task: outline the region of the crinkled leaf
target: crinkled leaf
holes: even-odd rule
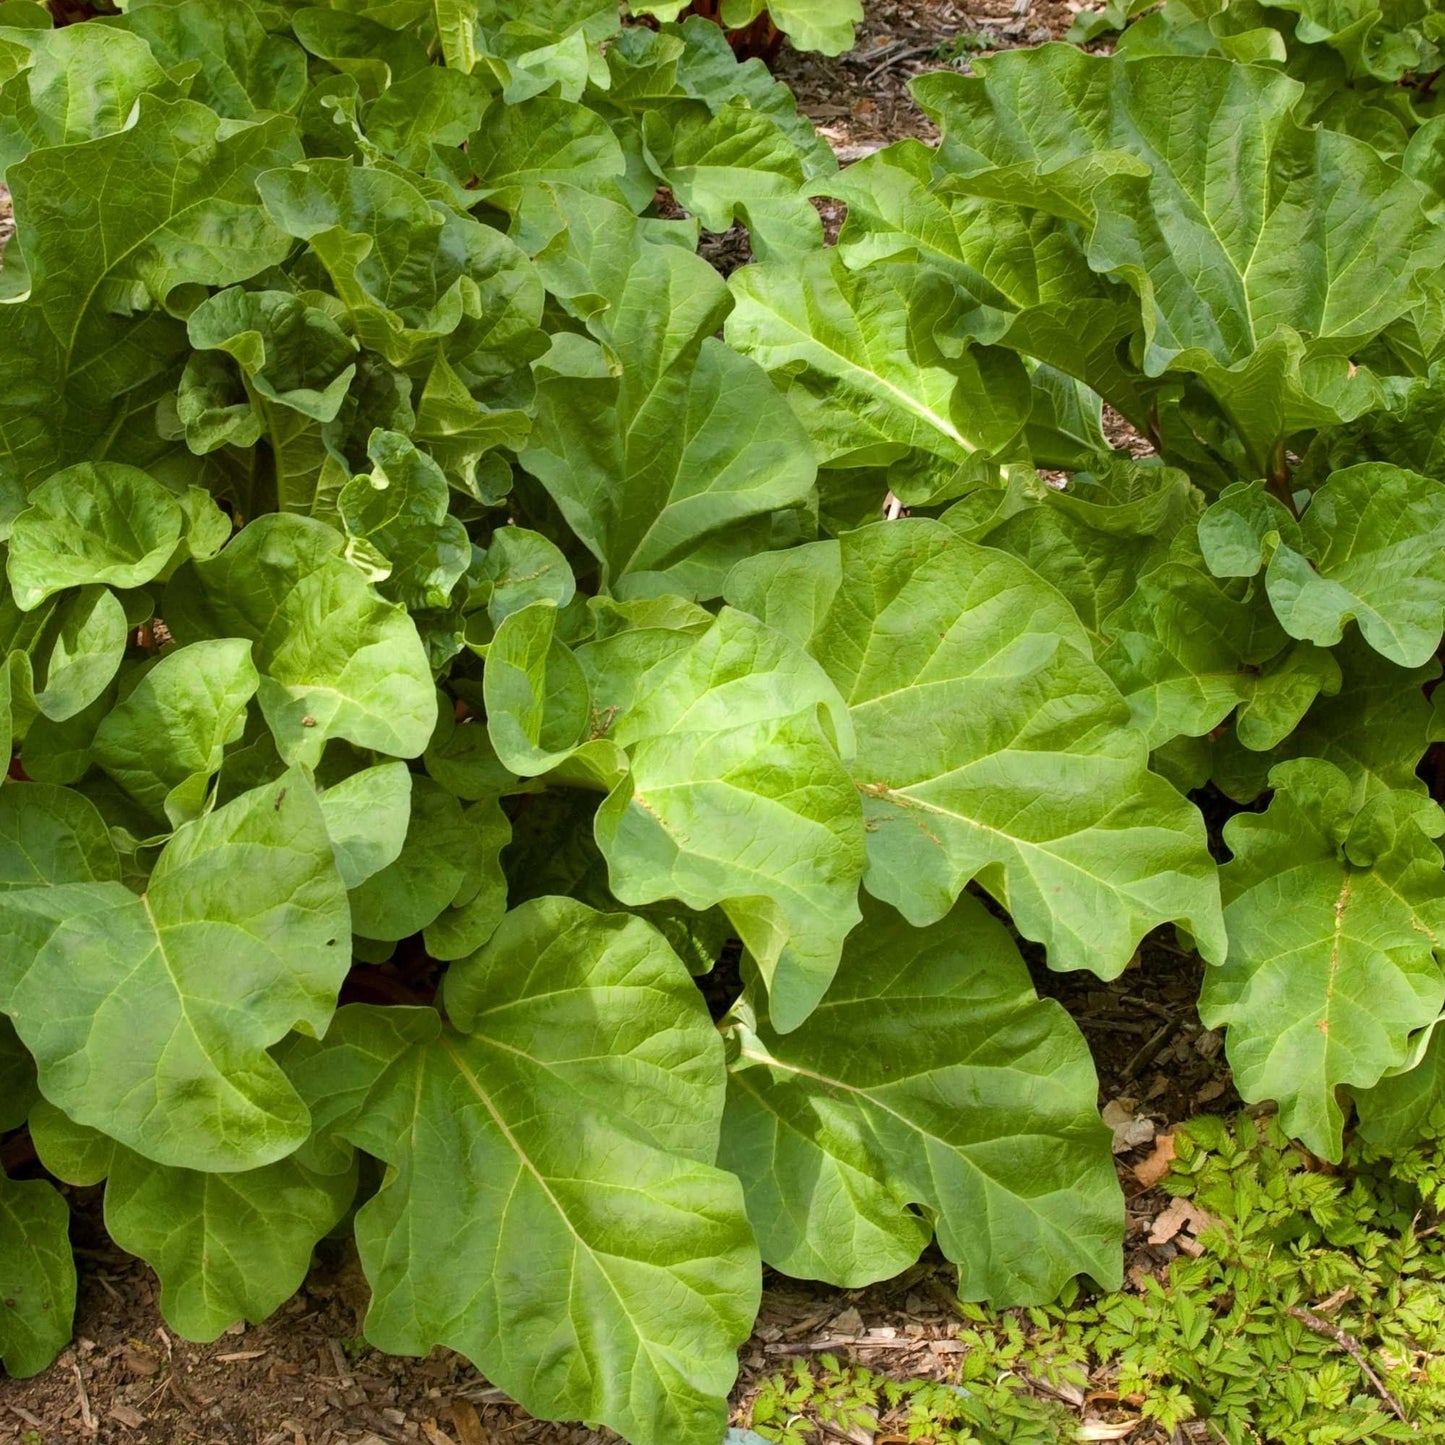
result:
[[[45,1096],[79,1122],[102,1130],[157,1162],[224,1171],[259,1166],[292,1152],[310,1131],[305,1106],[264,1051],[294,1027],[323,1032],[348,966],[349,913],[316,796],[304,775],[294,769],[279,782],[253,791],[178,831],[161,853],[142,897],[115,882],[94,881],[90,859],[50,848],[48,858],[74,868],[53,870],[45,885],[0,893],[0,913],[11,942],[0,973],[0,1002],[35,1055]]]
[[[683,41],[677,63],[677,85],[688,95],[708,102],[715,110],[737,99],[769,117],[787,133],[803,162],[809,179],[838,172],[838,163],[831,146],[807,116],[799,114],[796,97],[787,84],[775,78],[761,58],[740,62],[721,29],[702,16],[689,16],[676,31],[667,32]],[[613,93],[619,89],[614,69]],[[614,44],[609,60],[620,47]]]
[[[122,19],[101,21],[102,25],[120,27],[143,38],[158,61],[172,72],[183,66],[194,75],[189,94],[226,118],[241,121],[252,120],[258,112],[293,112],[299,107],[307,84],[306,55],[287,35],[267,34],[249,4],[239,3],[217,7],[206,0],[169,0],[165,3],[131,5]]]
[[[1129,599],[1109,614],[1102,627],[1109,644],[1099,652],[1099,663],[1125,697],[1151,750],[1179,735],[1202,736],[1210,732],[1237,706],[1254,703],[1266,689],[1264,668],[1290,644],[1262,596],[1236,596],[1186,553],[1144,574]],[[1317,682],[1338,682],[1338,668],[1323,660],[1316,669]],[[1314,697],[1306,691],[1292,719],[1296,723]],[[1293,673],[1297,681],[1309,674]]]
[[[1268,493],[1263,482],[1237,482],[1224,491],[1198,521],[1197,534],[1201,554],[1210,571],[1219,578],[1256,576],[1275,547],[1281,543],[1298,551],[1303,546],[1299,523],[1278,499]]]
[[[1362,142],[1325,128],[1302,128],[1293,117],[1299,84],[1266,68],[1198,56],[1094,57],[1065,45],[1002,54],[977,65],[977,78],[936,73],[918,82],[918,98],[944,125],[943,153],[963,189],[1038,207],[1087,227],[1089,264],[1123,280],[1140,294],[1144,371],[1151,376],[1170,368],[1198,371],[1224,405],[1260,468],[1275,447],[1299,428],[1348,419],[1376,402],[1378,392],[1367,372],[1356,375],[1348,360],[1353,347],[1378,333],[1414,302],[1419,274],[1439,264],[1441,243],[1421,204],[1427,193]]]
[[[807,440],[763,372],[712,337],[728,307],[727,290],[709,267],[674,244],[656,244],[627,213],[600,203],[583,207],[578,219],[542,258],[544,277],[567,296],[574,285],[597,290],[577,300],[601,346],[563,334],[538,366],[538,418],[521,462],[552,494],[574,531],[603,565],[606,586],[622,593],[672,591],[715,597],[727,569],[737,557],[768,543],[769,514],[807,503],[815,471]]]
[[[949,168],[923,143],[905,139],[813,187],[845,202],[849,211],[838,240],[838,252],[853,269],[887,259],[920,263],[947,274],[961,290],[960,324],[981,341],[999,341],[1086,382],[1143,429],[1149,420],[1151,401],[1148,384],[1118,353],[1137,324],[1136,308],[1126,290],[1091,270],[1076,227],[1048,214],[989,197],[956,194],[948,189]]]
[[[8,167],[36,148],[74,143],[119,131],[125,126],[139,97],[149,91],[173,99],[180,90],[143,40],[95,26],[76,25],[8,33],[7,44],[22,45],[30,54],[21,72],[8,78],[0,92],[0,183]]]
[[[482,78],[460,69],[432,66],[415,72],[391,86],[364,111],[365,133],[384,153],[410,169],[426,171],[434,146],[459,146],[474,131],[492,97]]]
[[[235,359],[257,396],[319,422],[334,421],[356,371],[356,344],[322,308],[306,305],[299,297],[281,291],[250,291],[237,287],[223,290],[202,303],[188,318],[188,337],[196,349],[224,351]]]
[[[464,865],[463,879],[451,903],[424,928],[424,940],[429,957],[450,961],[470,955],[488,940],[507,911],[508,888],[500,857],[511,838],[511,824],[497,797],[491,797],[478,802],[462,811],[468,838],[459,859]]]
[[[1274,740],[1270,757],[1256,752],[1240,753],[1226,734],[1215,754],[1215,778],[1229,795],[1247,803],[1263,791],[1271,763],[1287,758],[1314,757],[1330,762],[1351,778],[1354,806],[1380,791],[1426,791],[1415,771],[1431,743],[1445,737],[1445,718],[1421,690],[1439,676],[1439,665],[1433,661],[1423,667],[1406,670],[1386,661],[1358,636],[1349,636],[1327,655],[1340,669],[1343,681],[1334,695],[1320,696],[1289,735]],[[1252,749],[1258,740],[1247,736],[1242,713],[1236,730]]]
[[[430,61],[425,47],[415,35],[392,29],[365,15],[324,6],[309,6],[297,9],[291,18],[295,36],[308,51],[355,79],[368,99],[381,94],[389,85],[427,67]]]
[[[492,454],[496,448],[521,449],[531,428],[531,415],[519,406],[491,406],[477,400],[442,355],[437,357],[418,400],[413,437],[443,468],[451,484],[484,505],[494,506],[504,498],[511,485],[511,466]]]
[[[643,135],[649,159],[684,208],[697,214],[708,231],[725,232],[738,220],[747,226],[755,256],[761,261],[785,261],[821,247],[823,236],[820,217],[803,192],[805,177],[802,163],[792,142],[772,118],[737,101],[714,110],[703,102],[676,102],[648,112],[643,116]]]
[[[428,197],[396,171],[354,166],[344,160],[321,158],[263,176],[257,187],[270,215],[287,234],[306,240],[330,275],[361,342],[400,367],[434,356],[443,337],[453,361],[505,360],[507,369],[541,350],[535,338],[543,300],[540,285],[518,248],[500,233]]]
[[[385,596],[413,610],[446,607],[451,591],[471,562],[471,546],[463,523],[448,515],[449,488],[440,466],[399,432],[374,431],[367,445],[372,471],[353,478],[341,491],[337,506],[348,536],[346,557],[370,579]]]
[[[569,100],[541,96],[516,103],[494,105],[469,143],[467,156],[475,170],[478,192],[504,210],[518,210],[526,188],[556,182],[607,193],[610,183],[623,174],[625,163],[621,147],[606,121],[592,108]]]
[[[441,1342],[461,1351],[535,1414],[606,1422],[642,1445],[714,1445],[726,1424],[726,1398],[757,1299],[757,1263],[736,1179],[712,1165],[722,1104],[722,1048],[689,975],[658,935],[639,920],[595,913],[570,899],[543,899],[514,910],[482,953],[452,968],[445,989],[451,1030],[429,1010],[348,1008],[340,1013],[324,1044],[301,1053],[291,1069],[321,1123],[392,1165],[386,1184],[357,1215],[358,1244],[373,1293],[366,1334],[378,1347],[422,1355]]]
[[[962,1298],[1019,1303],[1048,1302],[1072,1273],[1083,1272],[1114,1288],[1121,1274],[1122,1208],[1106,1131],[1096,1114],[1096,1080],[1087,1045],[1057,1003],[1038,1000],[1022,960],[1003,928],[969,897],[944,918],[925,929],[914,929],[885,906],[871,902],[846,948],[838,982],[802,1028],[781,1037],[765,1023],[739,1029],[740,1053],[731,1070],[720,1162],[740,1175],[765,1261],[789,1274],[853,1288],[898,1274],[916,1259],[935,1225],[943,1252],[960,1264]]]
[[[976,492],[945,514],[944,520],[963,536],[1014,554],[1066,597],[1093,640],[1096,654],[1109,645],[1103,624],[1132,596],[1140,578],[1168,560],[1175,536],[1198,515],[1200,499],[1186,475],[1176,469],[1132,464],[1110,467],[1090,482],[1076,475],[1062,492],[1046,486],[1028,488],[1015,509],[1006,491],[1004,515],[974,523],[970,505],[989,501],[993,493]]]
[[[565,608],[576,594],[576,580],[565,556],[556,545],[540,533],[509,524],[494,531],[484,558],[473,574],[468,609],[484,607],[490,624],[497,627],[507,616],[534,602],[550,601],[559,609]]]
[[[1381,793],[1355,811],[1349,779],[1330,763],[1302,759],[1281,764],[1270,773],[1275,798],[1263,814],[1239,814],[1226,825],[1225,838],[1235,858],[1220,871],[1230,949],[1225,964],[1206,975],[1199,1011],[1208,1027],[1228,1027],[1227,1052],[1240,1093],[1248,1100],[1277,1099],[1284,1127],[1316,1153],[1337,1161],[1341,1155],[1343,1114],[1335,1092],[1339,1085],[1369,1087],[1406,1058],[1410,1033],[1432,1022],[1445,1000],[1445,982],[1435,952],[1445,934],[1445,874],[1433,836],[1445,830],[1437,807],[1415,794]]]

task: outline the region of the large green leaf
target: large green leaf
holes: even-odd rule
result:
[[[353,1152],[343,1145],[335,1169],[316,1167],[313,1149],[255,1169],[226,1173],[205,1172],[154,1163],[43,1103],[31,1117],[31,1132],[41,1161],[49,1171],[73,1186],[90,1186],[105,1180],[105,1225],[115,1244],[148,1262],[161,1281],[160,1308],[168,1324],[186,1339],[209,1342],[239,1321],[262,1322],[294,1294],[309,1269],[315,1244],[340,1220],[355,1194],[357,1174]]]
[[[23,609],[32,609],[53,593],[71,587],[103,582],[122,588],[140,587],[161,572],[180,540],[184,517],[179,501],[163,486],[138,468],[106,462],[84,462],[56,473],[31,493],[28,507],[16,518],[10,540],[7,570],[16,603]]]
[[[466,856],[471,840],[458,799],[427,777],[415,777],[411,784],[409,821],[401,852],[387,865],[373,873],[351,893],[353,925],[359,936],[385,941],[398,940],[418,932],[436,919],[453,901],[466,879]]]
[[[539,899],[510,913],[490,945],[447,975],[445,1002],[454,1027],[444,1027],[433,1011],[351,1007],[340,1012],[324,1044],[299,1050],[291,1068],[319,1123],[389,1162],[388,1181],[357,1217],[358,1243],[373,1293],[366,1334],[378,1347],[421,1355],[440,1343],[459,1350],[535,1414],[608,1423],[639,1445],[715,1445],[727,1421],[726,1397],[757,1301],[757,1259],[736,1179],[713,1166],[723,1099],[722,1045],[687,971],[657,933],[636,918],[598,914],[569,899]]]
[[[49,627],[42,636],[50,651],[32,677],[35,704],[46,717],[61,722],[77,715],[96,701],[121,667],[130,629],[123,604],[108,587],[86,586],[69,595],[55,611],[53,641]]]
[[[1356,621],[1365,640],[1385,657],[1405,667],[1419,667],[1435,654],[1445,623],[1445,484],[1387,464],[1368,463],[1337,472],[1313,495],[1299,525],[1301,549],[1280,542],[1270,559],[1266,575],[1269,599],[1287,632],[1325,646],[1339,642],[1346,622]]]
[[[1106,978],[1121,972],[1144,933],[1169,920],[1184,922],[1208,959],[1224,953],[1217,887],[1198,812],[1147,767],[1147,751],[1116,688],[1093,661],[1089,641],[1066,601],[1013,558],[963,541],[938,522],[915,519],[864,528],[840,540],[752,560],[729,579],[728,598],[782,626],[790,614],[811,628],[807,643],[847,702],[858,741],[851,771],[867,818],[868,889],[920,926],[946,916],[965,884],[975,878],[1007,907],[1021,933],[1046,945],[1053,968],[1089,968]]]
[[[1062,491],[1049,486],[1029,488],[1016,510],[1006,504],[1003,517],[986,516],[976,523],[971,515],[973,504],[992,502],[992,492],[973,493],[943,518],[963,536],[1012,553],[1065,596],[1090,635],[1098,654],[1109,646],[1104,622],[1130,599],[1142,578],[1169,560],[1174,539],[1198,514],[1201,499],[1185,474],[1173,468],[1125,465],[1111,467],[1095,478],[1073,477]]]
[[[1244,752],[1227,733],[1215,749],[1214,777],[1229,796],[1248,803],[1264,790],[1271,764],[1287,758],[1312,757],[1330,762],[1351,778],[1354,805],[1381,791],[1427,791],[1416,772],[1431,744],[1445,737],[1445,717],[1424,692],[1441,672],[1435,660],[1417,669],[1402,669],[1380,657],[1359,635],[1350,635],[1327,655],[1340,667],[1342,682],[1335,696],[1320,696],[1292,732],[1272,744],[1272,753]]]
[[[508,886],[500,858],[511,837],[511,823],[497,797],[488,797],[463,810],[465,837],[460,858],[464,868],[462,881],[449,906],[433,919],[424,929],[424,940],[429,956],[442,960],[453,960],[471,955],[489,939],[507,911]]]
[[[307,87],[306,56],[293,39],[265,32],[251,5],[240,3],[218,7],[203,0],[155,0],[151,3],[129,4],[122,19],[100,23],[120,26],[145,40],[157,60],[171,72],[182,66],[193,75],[189,94],[226,118],[241,121],[252,120],[258,112],[288,112],[297,110]]]
[[[488,646],[483,683],[488,733],[497,758],[505,768],[521,776],[541,775],[563,764],[583,745],[600,740],[605,732],[594,712],[586,676],[574,655],[556,634],[558,610],[554,603],[542,599],[505,616]]]
[[[1383,160],[1370,145],[1325,128],[1303,128],[1293,117],[1299,84],[1267,68],[1196,56],[1094,57],[1063,45],[1003,54],[980,64],[974,79],[937,73],[917,83],[917,96],[944,125],[943,155],[962,190],[1038,207],[1087,227],[1089,264],[1126,282],[1140,295],[1143,369],[1152,376],[1171,368],[1198,372],[1221,401],[1260,472],[1292,432],[1358,415],[1379,399],[1371,377],[1351,366],[1351,352],[1407,310],[1419,296],[1419,276],[1440,263],[1442,240],[1426,214],[1424,189]]]
[[[315,765],[329,738],[338,737],[393,756],[412,757],[424,751],[436,720],[436,697],[429,664],[414,624],[401,607],[383,600],[340,555],[344,539],[333,529],[311,518],[284,514],[264,516],[248,526],[216,558],[186,564],[167,588],[167,622],[178,641],[185,643],[217,637],[250,638],[260,679],[258,698],[283,759]]]
[[[53,885],[120,882],[121,865],[99,812],[83,795],[69,789],[37,781],[22,788],[0,786],[0,896],[16,890],[42,890]]]
[[[251,657],[251,644],[241,638],[196,642],[163,658],[106,717],[95,733],[92,751],[97,763],[151,813],[177,826],[203,812],[211,777],[220,769],[224,748],[242,737],[248,704],[260,682]]]
[[[0,1313],[0,1358],[12,1379],[35,1375],[45,1369],[70,1339],[76,1294],[76,1274],[68,1237],[69,1207],[52,1185],[44,1180],[17,1181],[9,1179],[0,1170],[0,1286],[5,1304]]]
[[[1388,1075],[1372,1088],[1353,1091],[1358,1119],[1358,1136],[1375,1147],[1394,1152],[1407,1150],[1432,1133],[1440,1104],[1445,1098],[1445,1034],[1437,1020],[1429,1034],[1423,1056],[1412,1068],[1398,1074]]]
[[[599,204],[584,213],[591,226],[571,228],[543,258],[544,275],[561,289],[579,270],[596,293],[590,320],[598,345],[564,333],[538,365],[538,416],[521,463],[546,486],[574,531],[603,565],[603,583],[618,595],[679,591],[698,597],[716,596],[733,560],[769,543],[770,514],[806,504],[816,472],[806,437],[763,372],[713,337],[729,307],[726,288],[710,267],[674,244],[657,244],[624,212]]]
[[[977,461],[1003,451],[1020,435],[1029,411],[1028,377],[1019,359],[1007,351],[958,343],[944,347],[940,336],[956,332],[964,311],[955,287],[942,274],[905,262],[850,272],[833,251],[822,251],[795,264],[748,267],[736,273],[731,283],[738,305],[726,324],[727,341],[758,361],[782,387],[812,439],[821,464],[829,465],[894,465],[893,488],[905,501],[921,503],[959,494],[977,474]]]
[[[621,145],[603,118],[592,108],[570,100],[541,96],[514,103],[494,105],[469,143],[468,158],[475,171],[477,190],[501,209],[514,212],[520,208],[530,187],[560,182],[606,194],[626,167]]]
[[[143,40],[109,31],[100,26],[73,26],[56,29],[8,30],[6,44],[19,45],[29,52],[28,61],[18,75],[10,75],[0,93],[0,183],[7,168],[37,147],[76,143],[123,129],[140,95],[151,92],[173,99],[180,90]]]
[[[1260,592],[1218,582],[1202,568],[1197,552],[1186,545],[1169,561],[1142,576],[1130,597],[1110,613],[1102,626],[1109,645],[1099,652],[1099,662],[1124,695],[1152,750],[1179,735],[1198,737],[1208,734],[1237,706],[1239,738],[1252,748],[1269,749],[1293,730],[1318,694],[1338,692],[1341,671],[1330,653],[1306,643],[1290,644]]]
[[[146,1260],[161,1278],[161,1309],[170,1326],[186,1339],[209,1342],[241,1320],[259,1324],[296,1293],[310,1267],[314,1245],[336,1225],[351,1203],[356,1187],[355,1163],[337,1172],[320,1172],[295,1156],[242,1172],[214,1173],[159,1165],[125,1148],[116,1147],[105,1192],[105,1227],[119,1247]]]
[[[432,66],[416,72],[391,86],[364,111],[365,133],[383,152],[411,170],[427,170],[434,147],[458,146],[468,139],[492,98],[483,79],[464,70]]]
[[[341,879],[351,891],[392,863],[402,851],[409,826],[412,776],[403,762],[390,762],[363,769],[326,788],[319,799]]]
[[[884,905],[869,903],[861,928],[850,937],[837,983],[802,1028],[781,1037],[763,1021],[735,1027],[741,1047],[731,1070],[720,1162],[740,1175],[765,1261],[789,1274],[854,1288],[898,1273],[915,1260],[935,1225],[943,1252],[960,1264],[962,1298],[1021,1303],[1049,1301],[1071,1273],[1084,1272],[1115,1288],[1121,1272],[1122,1207],[1107,1138],[1094,1104],[1097,1085],[1087,1046],[1059,1005],[1037,999],[1026,969],[1004,928],[968,897],[940,922],[915,930]]]
[[[27,833],[49,834],[45,883],[0,893],[0,911],[10,942],[0,973],[0,1003],[36,1057],[45,1096],[80,1123],[96,1127],[156,1162],[206,1169],[235,1170],[265,1164],[292,1152],[310,1133],[306,1108],[265,1050],[296,1026],[315,1034],[325,1030],[349,962],[349,913],[314,789],[297,769],[180,829],[161,853],[143,895],[97,877],[93,859],[104,854],[104,825],[92,812],[84,839],[23,820],[25,810],[45,811],[47,798],[23,787],[14,805],[23,818],[3,842],[6,856]],[[29,856],[5,864],[5,872],[23,877]]]
[[[679,101],[648,111],[643,117],[643,135],[649,159],[683,206],[697,215],[708,230],[724,233],[737,220],[747,225],[754,255],[761,261],[787,261],[822,247],[823,234],[820,217],[804,193],[805,169],[792,141],[772,118],[738,101],[715,110],[703,101]]]
[[[335,418],[355,372],[356,344],[321,307],[308,306],[297,296],[281,291],[257,291],[234,287],[220,291],[202,303],[188,317],[189,342],[198,349],[224,351],[236,360],[258,398],[295,410],[314,421],[329,422]],[[256,437],[235,436],[235,445],[246,445]]]
[[[840,256],[855,270],[886,259],[922,263],[949,276],[967,300],[960,320],[979,341],[1000,341],[1086,382],[1144,430],[1149,425],[1151,400],[1145,379],[1119,355],[1121,345],[1137,326],[1137,307],[1126,290],[1091,270],[1076,226],[1043,212],[985,197],[958,194],[948,189],[950,172],[932,150],[915,140],[904,140],[815,185],[814,190],[843,200],[849,210],[837,244]]]
[[[592,681],[592,705],[611,722],[606,737],[626,751],[630,772],[611,792],[596,816],[595,837],[607,861],[612,891],[624,904],[639,905],[673,897],[700,912],[720,903],[767,982],[773,1020],[782,1031],[797,1027],[823,996],[836,970],[844,938],[859,918],[855,894],[864,864],[863,812],[838,748],[851,749],[847,712],[823,669],[788,637],[733,609],[726,609],[702,635],[641,628],[583,649],[582,660]]]
[[[135,393],[166,371],[185,349],[185,326],[161,308],[180,287],[229,285],[284,260],[292,242],[268,220],[255,190],[257,175],[297,158],[292,122],[280,116],[253,124],[224,122],[208,107],[187,99],[169,102],[142,94],[134,123],[108,137],[36,151],[9,171],[21,244],[31,277],[30,299],[0,312],[0,468],[14,476],[38,475],[64,461],[86,458]]]
[[[1312,758],[1281,763],[1270,775],[1275,797],[1264,814],[1241,814],[1226,824],[1225,839],[1236,857],[1220,871],[1230,949],[1224,966],[1207,974],[1199,1009],[1207,1027],[1228,1027],[1228,1054],[1240,1092],[1246,1100],[1276,1099],[1285,1128],[1322,1156],[1339,1160],[1344,1116],[1335,1091],[1341,1085],[1368,1087],[1407,1058],[1410,1033],[1432,1022],[1445,1002],[1445,979],[1435,953],[1445,935],[1445,874],[1433,836],[1445,831],[1438,807],[1416,794],[1382,793],[1357,807],[1348,778],[1334,766]]]

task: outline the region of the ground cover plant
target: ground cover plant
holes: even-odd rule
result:
[[[61,29],[30,0],[0,3],[0,167],[17,219],[0,276],[0,525],[8,583],[0,708],[14,760],[0,794],[0,1115],[59,1180],[104,1186],[109,1232],[158,1271],[169,1324],[200,1340],[281,1306],[325,1234],[352,1227],[373,1296],[367,1338],[398,1354],[454,1347],[536,1415],[604,1422],[638,1445],[717,1445],[760,1266],[852,1287],[897,1274],[936,1239],[968,1300],[1044,1305],[1077,1275],[1116,1287],[1124,1216],[1087,1047],[1062,1008],[1038,997],[1002,915],[1056,967],[1117,976],[1150,930],[1174,925],[1211,964],[1199,1008],[1227,1038],[1238,1087],[1318,1157],[1340,1159],[1350,1112],[1381,1149],[1408,1149],[1445,1089],[1442,816],[1432,797],[1445,574],[1439,422],[1445,417],[1445,201],[1426,25],[1410,63],[1363,79],[1349,43],[1293,10],[1243,46],[1259,6],[1136,21],[1113,57],[1052,45],[917,82],[941,142],[905,141],[843,171],[784,90],[704,17],[621,26],[615,3],[152,1]],[[75,1279],[63,1199],[44,1177],[0,1179],[0,1355],[13,1375],[40,1370],[67,1340]],[[696,252],[699,231],[746,225],[756,261],[725,282]],[[1105,440],[1105,402],[1153,447],[1144,459]],[[847,203],[834,247],[809,196]]]
[[[1438,1110],[1412,1146],[1386,1150],[1367,1130],[1350,1142],[1343,1171],[1325,1171],[1270,1118],[1196,1119],[1171,1136],[1177,1155],[1162,1186],[1176,1206],[1188,1200],[1196,1254],[1171,1261],[1167,1283],[1148,1275],[1143,1290],[1087,1296],[1072,1288],[1054,1305],[1002,1312],[966,1303],[959,1339],[966,1346],[959,1383],[896,1382],[834,1357],[792,1361],[768,1380],[752,1406],[750,1421],[756,1439],[787,1445],[806,1445],[854,1430],[933,1445],[1049,1445],[1080,1437],[1077,1416],[1059,1397],[1125,1402],[1139,1413],[1131,1423],[1173,1440],[1188,1421],[1205,1428],[1196,1437],[1233,1445],[1315,1445],[1414,1440],[1445,1411],[1445,1256],[1434,1224],[1443,1196],[1438,1137],[1445,1113]]]

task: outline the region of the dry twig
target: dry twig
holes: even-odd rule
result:
[[[1353,1358],[1379,1397],[1402,1423],[1410,1423],[1401,1406],[1368,1362],[1364,1349],[1360,1342],[1344,1330],[1311,1311],[1298,1307],[1290,1307],[1287,1312],[1314,1333],[1332,1340]]]

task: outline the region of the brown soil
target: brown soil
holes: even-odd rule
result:
[[[610,1431],[534,1421],[459,1357],[444,1350],[423,1361],[381,1355],[360,1337],[368,1293],[349,1241],[325,1243],[301,1292],[272,1319],[201,1346],[175,1338],[160,1319],[156,1280],[147,1267],[117,1250],[103,1234],[99,1190],[71,1190],[81,1281],[74,1343],[46,1373],[27,1381],[0,1381],[0,1440],[36,1445],[336,1445],[525,1445],[597,1445],[618,1440]],[[1094,1049],[1101,1079],[1100,1102],[1140,1142],[1117,1155],[1129,1202],[1127,1253],[1132,1280],[1166,1265],[1176,1247],[1146,1243],[1151,1222],[1166,1201],[1137,1183],[1131,1169],[1153,1151],[1149,1136],[1199,1112],[1238,1108],[1216,1035],[1203,1031],[1194,1012],[1200,963],[1162,934],[1147,941],[1133,965],[1114,983],[1034,968],[1040,990],[1064,1002]],[[775,69],[847,162],[904,136],[933,137],[928,123],[907,95],[909,79],[946,63],[966,69],[969,55],[1060,37],[1079,8],[1065,0],[873,0],[855,52],[832,60],[784,51]],[[865,1290],[843,1291],[768,1275],[758,1327],[742,1351],[734,1420],[745,1425],[749,1400],[763,1380],[794,1356],[825,1348],[900,1378],[957,1379],[960,1351],[951,1266],[928,1255],[899,1279]],[[706,240],[707,253],[724,271],[747,260],[746,237],[730,233]],[[8,196],[0,195],[0,241],[9,223]],[[1148,1430],[1138,1430],[1133,1445],[1150,1445]]]

